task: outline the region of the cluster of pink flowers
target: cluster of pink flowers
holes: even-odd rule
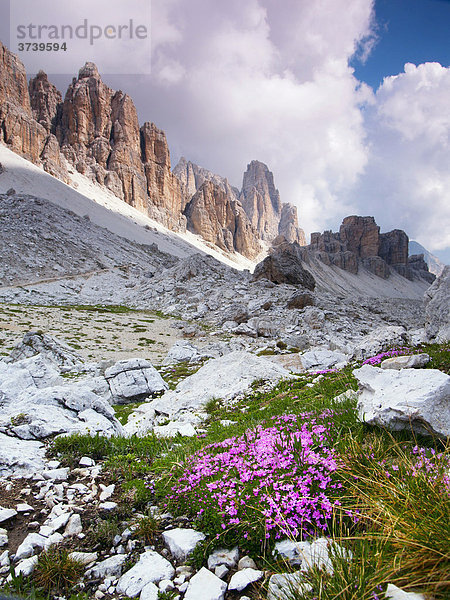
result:
[[[216,527],[225,532],[237,528],[244,539],[259,541],[266,539],[277,539],[286,535],[306,537],[327,530],[327,521],[332,516],[333,502],[329,497],[331,491],[334,497],[341,486],[334,475],[338,467],[338,457],[330,446],[331,439],[333,410],[326,410],[320,416],[307,413],[299,415],[286,415],[272,419],[268,426],[246,431],[242,436],[230,438],[218,443],[207,446],[193,455],[177,483],[172,489],[171,500],[181,508],[206,523],[214,522]]]
[[[406,355],[411,353],[413,351],[407,347],[397,347],[399,348],[394,348],[385,352],[382,352],[368,359],[364,360],[362,364],[366,364],[375,365],[381,363],[385,359],[390,358],[401,355]]]
[[[416,446],[409,450],[416,460],[406,465],[401,460],[395,461],[386,459],[378,460],[377,464],[383,468],[384,474],[388,479],[398,477],[402,478],[407,477],[416,477],[420,476],[425,477],[429,481],[442,487],[443,492],[450,493],[450,459],[446,453],[438,453],[433,449]],[[366,455],[369,460],[376,460],[373,452]],[[408,450],[405,446],[404,450]]]

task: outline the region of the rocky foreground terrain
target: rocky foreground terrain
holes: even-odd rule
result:
[[[276,485],[287,476],[277,462],[267,471],[267,450],[288,442],[282,433],[287,419],[299,419],[306,449],[312,409],[325,425],[340,405],[365,428],[380,426],[386,431],[413,430],[413,440],[421,439],[424,453],[430,440],[442,458],[442,443],[450,434],[450,378],[448,374],[449,306],[449,268],[428,288],[423,280],[410,281],[393,272],[387,281],[366,270],[361,262],[357,274],[324,264],[322,260],[301,261],[289,245],[278,248],[250,274],[200,254],[181,259],[118,237],[41,199],[13,194],[1,197],[8,209],[8,236],[2,238],[6,260],[3,267],[0,380],[0,584],[10,593],[40,593],[69,598],[183,598],[190,600],[317,597],[318,577],[331,584],[342,565],[370,564],[370,559],[351,558],[359,550],[344,536],[334,536],[328,526],[334,487],[334,454],[340,446],[319,445],[326,458],[315,457],[308,470],[321,461],[321,500],[316,509],[292,508]],[[235,482],[227,492],[230,504],[225,508],[213,490],[234,481],[224,464],[215,480],[212,454],[194,478],[194,458],[206,443],[228,448],[248,471],[248,454],[255,455],[258,485],[276,487],[260,499],[289,519],[289,526],[265,508],[267,540],[263,545],[258,517],[246,515],[234,500]],[[378,584],[351,597],[420,598],[443,598],[448,590],[439,574],[438,584],[416,579],[409,570],[393,576],[378,570]],[[239,448],[251,441],[254,430],[264,443],[249,447],[239,459]],[[213,477],[199,496],[188,497],[203,477]],[[431,473],[441,473],[439,464],[423,463]],[[51,327],[52,335],[37,331],[37,323]],[[409,290],[410,299],[397,298],[398,289]],[[279,442],[268,444],[267,435],[281,435]],[[23,213],[21,236],[14,227]],[[431,478],[439,490],[441,474]],[[253,532],[239,528],[245,521]],[[184,488],[183,477],[194,479]],[[342,500],[333,499],[335,511]]]

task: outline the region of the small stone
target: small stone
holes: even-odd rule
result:
[[[112,484],[106,487],[101,485],[102,489],[103,488],[101,493],[100,494],[100,501],[103,502],[107,501],[113,494],[115,489],[115,484]]]
[[[80,514],[73,514],[68,521],[64,532],[65,536],[72,536],[77,535],[81,533],[83,529]]]
[[[78,552],[74,551],[69,554],[68,557],[87,566],[94,564],[98,557],[98,552],[90,552],[92,553],[84,552]]]
[[[165,592],[174,590],[174,585],[172,581],[167,579],[164,579],[160,581],[158,585],[159,589],[161,592]]]
[[[150,582],[142,588],[142,590],[140,594],[140,600],[158,600],[159,594],[159,589],[154,583]]]
[[[252,569],[256,569],[256,564],[254,560],[250,557],[248,556],[244,556],[239,560],[238,565],[238,571],[248,568]]]
[[[110,502],[106,502],[99,504],[99,508],[108,512],[112,511],[113,510],[117,507],[117,503],[116,502],[108,501]]]
[[[268,589],[267,600],[291,600],[293,589],[300,596],[305,594],[312,590],[312,586],[304,580],[301,572],[297,571],[298,572],[290,573],[276,574],[272,575],[269,581]]]
[[[253,583],[259,580],[264,576],[264,571],[256,570],[252,568],[244,568],[233,575],[228,585],[228,590],[234,590],[241,591],[246,588],[249,584]]]
[[[102,597],[103,599],[105,595],[99,588],[94,594],[96,599],[98,600],[102,600]]]
[[[227,566],[225,565],[220,565],[216,567],[214,571],[214,574],[221,579],[224,579],[227,574],[228,574],[229,570]]]
[[[425,600],[425,596],[421,594],[412,592],[406,592],[403,590],[392,584],[388,584],[385,595],[386,600]]]
[[[117,556],[113,556],[104,560],[97,564],[88,571],[90,577],[95,579],[104,578],[108,576],[120,576],[122,569],[124,563],[126,559],[126,555],[121,555]]]
[[[45,471],[42,472],[42,476],[46,479],[56,481],[66,481],[68,478],[69,473],[69,469],[67,468],[60,468],[56,469],[52,469]]]
[[[208,569],[212,570],[213,569],[220,565],[224,565],[228,567],[232,568],[236,566],[239,558],[239,552],[237,546],[231,550],[225,549],[219,549],[212,553],[208,558]]]
[[[199,542],[205,539],[205,535],[192,529],[185,529],[177,528],[166,531],[162,534],[165,543],[174,557],[179,560],[185,560],[187,557],[194,549]]]
[[[159,554],[151,550],[147,550],[140,557],[139,561],[128,571],[120,578],[116,589],[119,594],[125,595],[131,597],[137,596],[148,583],[157,583],[164,579],[171,579],[175,572],[171,564]]]
[[[13,509],[4,508],[0,506],[0,523],[7,521],[17,515],[17,511]]]
[[[16,509],[18,513],[24,513],[34,511],[34,508],[28,504],[26,503],[21,503],[16,506]]]
[[[184,600],[223,600],[227,588],[227,584],[217,577],[210,571],[203,566],[191,579],[187,588]]]
[[[33,556],[22,561],[16,565],[14,570],[17,577],[20,573],[25,577],[29,576],[34,570],[37,564],[38,560],[38,556]],[[7,579],[7,581],[11,581],[12,579],[10,575]]]
[[[95,462],[92,458],[85,456],[79,460],[79,463],[80,467],[91,467],[95,466]]]

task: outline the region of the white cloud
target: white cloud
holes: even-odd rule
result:
[[[220,4],[212,0],[192,0],[188,3],[174,1],[168,13],[164,0],[153,2],[153,15],[161,11],[178,32],[171,43],[166,40],[154,50],[156,58],[153,64],[151,116],[166,130],[170,144],[189,158],[230,178],[238,187],[247,163],[255,158],[267,163],[273,171],[283,199],[298,204],[302,225],[309,231],[328,226],[351,209],[351,205],[338,200],[354,183],[366,164],[367,149],[365,145],[363,122],[359,104],[371,97],[368,88],[359,85],[347,63],[360,42],[371,36],[372,0],[285,0],[280,11],[280,3],[274,0],[249,0],[245,3],[235,0]],[[181,76],[170,81],[166,74],[175,60]]]
[[[356,194],[370,207],[384,229],[395,227],[405,229],[411,238],[417,240],[432,251],[443,250],[450,245],[450,114],[448,108],[450,101],[450,70],[437,63],[427,63],[416,66],[411,64],[405,65],[404,73],[385,79],[376,94],[375,104],[368,113],[366,123],[371,143],[371,152],[365,175],[361,179]]]

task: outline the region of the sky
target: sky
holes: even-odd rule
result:
[[[383,231],[399,228],[449,264],[450,259],[450,0],[177,0],[131,0],[125,4],[122,0],[78,0],[75,7],[55,0],[10,0],[31,5],[29,11],[17,3],[9,13],[7,0],[0,0],[0,38],[15,51],[17,42],[10,34],[10,12],[36,19],[31,10],[52,18],[52,23],[88,18],[90,23],[101,23],[104,18],[124,22],[131,14],[136,22],[148,22],[151,35],[151,50],[143,44],[101,40],[92,45],[86,40],[73,45],[68,53],[19,53],[30,74],[41,66],[64,93],[72,77],[88,59],[97,63],[106,83],[129,93],[137,106],[140,122],[153,121],[166,132],[173,164],[182,156],[228,178],[233,185],[241,188],[243,171],[253,158],[266,163],[273,172],[282,200],[297,205],[300,224],[307,234],[328,229],[337,230],[343,218],[349,214],[373,215]]]

